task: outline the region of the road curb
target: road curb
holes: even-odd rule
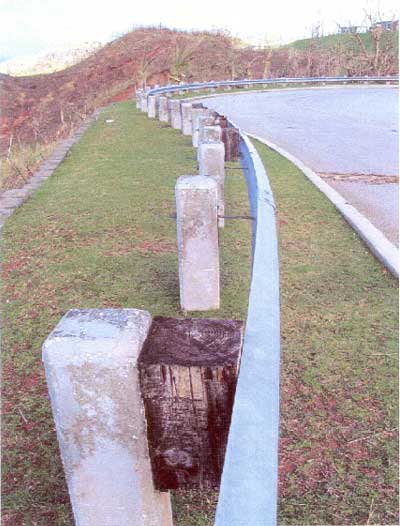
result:
[[[286,158],[302,171],[305,176],[327,197],[361,238],[371,251],[397,279],[399,276],[399,249],[384,236],[382,232],[375,227],[370,221],[353,206],[348,203],[337,191],[332,188],[325,182],[310,168],[299,159],[284,149],[268,140],[249,133],[243,132],[250,137],[261,142]]]

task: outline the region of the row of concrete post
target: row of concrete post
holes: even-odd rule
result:
[[[181,130],[183,135],[192,137],[192,145],[197,148],[198,175],[187,175],[178,178],[175,189],[176,202],[180,295],[181,307],[183,311],[203,311],[219,309],[220,303],[220,281],[218,227],[224,227],[224,217],[225,147],[222,141],[222,131],[219,125],[220,115],[200,104],[173,99],[165,96],[149,95],[145,92],[138,92],[136,100],[136,107],[147,113],[149,118],[157,118],[162,122],[169,123],[172,128]]]
[[[148,450],[146,424],[138,377],[137,360],[152,323],[150,312],[134,309],[73,309],[67,313],[47,339],[43,348],[43,358],[60,449],[76,525],[84,526],[117,524],[121,526],[173,526],[172,513],[169,493],[157,491],[154,486]],[[198,147],[199,175],[180,176],[175,186],[181,307],[185,311],[219,309],[220,289],[218,226],[223,227],[224,201],[224,147],[217,115],[202,106],[163,97],[154,97],[138,92],[136,106],[152,117],[181,130],[184,135],[192,135],[192,144]]]

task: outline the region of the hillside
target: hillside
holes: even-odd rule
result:
[[[392,74],[398,71],[396,56],[397,49],[390,49],[381,54],[379,62],[375,64],[373,52],[365,54],[363,49],[335,49],[312,46],[303,50],[295,46],[277,49],[258,49],[243,46],[230,36],[222,32],[186,32],[155,28],[141,28],[133,31],[108,44],[78,63],[64,70],[45,75],[16,77],[0,74],[2,119],[0,133],[0,153],[8,155],[4,171],[15,172],[6,174],[5,179],[23,178],[34,169],[34,162],[21,158],[19,151],[29,145],[42,145],[48,149],[54,141],[69,135],[76,126],[95,109],[111,102],[127,99],[133,96],[136,87],[150,85],[193,81],[290,76],[306,76],[374,74]],[[17,156],[19,167],[13,164]]]

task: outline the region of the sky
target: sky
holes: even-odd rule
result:
[[[193,29],[223,29],[254,44],[272,43],[276,44],[309,37],[313,26],[320,25],[324,34],[335,32],[338,25],[362,25],[366,10],[375,14],[380,12],[384,19],[398,18],[397,4],[396,0],[264,0],[248,0],[236,2],[232,0],[118,0],[105,1],[96,0],[0,0],[0,60],[23,55],[32,55],[64,46],[94,41],[106,42],[137,26],[144,25],[154,25],[188,30]]]

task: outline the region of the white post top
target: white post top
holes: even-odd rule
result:
[[[126,358],[130,358],[134,365],[148,331],[151,320],[151,316],[149,312],[143,310],[133,309],[73,309],[68,311],[45,341],[43,348],[43,359],[56,360],[59,366],[66,362],[70,363],[75,362],[80,364],[84,362],[111,362],[116,365],[119,360],[126,362]]]
[[[180,176],[177,180],[176,185],[176,189],[183,189],[181,190],[188,189],[208,189],[212,190],[216,188],[217,184],[214,179],[207,176],[199,175],[192,176],[190,175]]]

